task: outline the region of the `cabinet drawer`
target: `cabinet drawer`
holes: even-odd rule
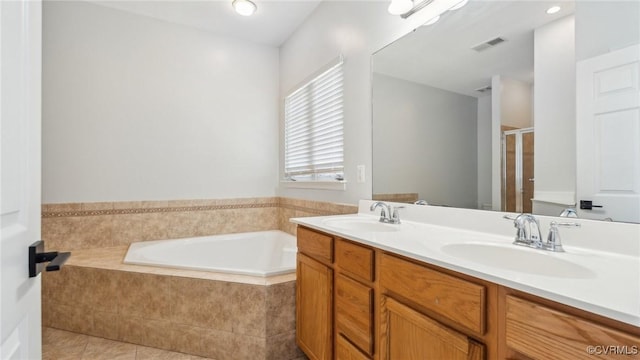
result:
[[[319,233],[302,227],[298,227],[297,232],[297,243],[298,251],[324,262],[333,263],[333,239],[331,236]]]
[[[371,356],[373,352],[373,291],[372,289],[342,275],[337,275],[335,285],[336,289],[335,298],[336,326],[338,333],[341,333],[363,351]]]
[[[442,273],[384,253],[381,258],[380,269],[380,282],[383,287],[447,318],[454,322],[480,334],[484,334],[485,330],[486,298],[486,287]]]
[[[337,352],[336,360],[370,360],[367,356],[363,354],[354,346],[350,343],[342,336],[338,335],[336,344]]]
[[[535,303],[512,296],[507,296],[506,303],[506,341],[508,347],[522,354],[533,358],[564,359],[568,360],[579,359],[593,359],[594,355],[588,353],[587,348],[591,346],[617,346],[628,351],[633,351],[635,345],[636,351],[640,351],[640,337],[624,333]]]
[[[374,251],[372,249],[339,239],[335,243],[335,253],[336,261],[341,271],[349,274],[361,279],[372,282],[374,279],[374,270],[373,266],[374,260]]]

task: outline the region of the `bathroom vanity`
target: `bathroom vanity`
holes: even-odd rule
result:
[[[293,219],[298,225],[297,295],[297,342],[310,359],[561,359],[614,358],[640,358],[640,312],[637,283],[615,282],[621,292],[602,287],[608,280],[592,254],[568,245],[566,254],[538,254],[542,250],[522,249],[500,234],[489,234],[407,221],[397,226],[379,223],[377,217],[366,216],[368,202],[362,201],[359,215]],[[526,263],[521,269],[510,268],[513,264],[498,260],[488,265],[449,255],[437,249],[460,249],[489,258],[482,251],[484,242],[496,239],[505,247],[495,246],[495,253],[523,262],[530,253],[541,274],[530,274]],[[595,263],[581,271],[564,263],[581,266],[579,255]],[[612,255],[601,253],[597,256],[604,261],[625,262]],[[626,259],[631,271],[638,264],[636,255]],[[625,293],[632,297],[624,304],[616,304]],[[620,274],[632,282],[638,277],[633,274]],[[545,273],[544,267],[549,267],[558,274]],[[465,210],[458,209],[437,209],[452,212]],[[611,307],[607,309],[608,297],[612,297]],[[591,286],[592,296],[584,296]],[[509,246],[517,247],[512,254]]]

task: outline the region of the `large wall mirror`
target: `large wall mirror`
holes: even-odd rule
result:
[[[421,27],[374,53],[372,57],[373,155],[373,199],[410,202],[420,199],[432,205],[541,214],[557,216],[566,208],[576,209],[578,217],[639,223],[640,217],[640,1],[471,1],[464,8],[444,13],[436,23]],[[547,13],[553,5],[559,5],[559,11]]]

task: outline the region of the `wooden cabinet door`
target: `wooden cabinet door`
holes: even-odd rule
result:
[[[466,336],[441,324],[418,312],[388,297],[382,296],[381,312],[381,343],[380,360],[425,360],[432,359],[437,360],[441,359],[454,360],[481,360],[485,358],[484,346],[470,339]]]
[[[631,359],[639,359],[638,350],[640,343],[640,336],[619,331],[524,299],[509,295],[506,299],[506,343],[509,348],[534,359],[540,359],[587,360],[596,358]]]
[[[328,267],[298,252],[297,259],[296,309],[296,334],[298,345],[311,360],[329,360],[333,357],[332,337],[333,321],[332,314],[333,292],[333,271]]]
[[[357,348],[350,343],[342,336],[338,335],[336,344],[337,352],[336,360],[369,360],[369,358],[358,350]]]

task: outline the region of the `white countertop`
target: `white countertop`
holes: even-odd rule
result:
[[[377,220],[379,216],[367,214],[369,201],[361,201],[360,214],[298,218],[290,219],[295,223],[404,256],[482,279],[640,327],[640,259],[634,239],[627,242],[631,248],[626,251],[620,251],[620,246],[611,246],[619,251],[610,252],[588,247],[579,247],[565,242],[563,254],[512,245],[515,229],[503,220],[496,221],[497,234],[418,221],[404,220],[397,226],[399,231],[387,232],[376,232],[344,229],[327,225],[327,219],[350,219]],[[512,251],[512,246],[517,251],[534,252],[531,262],[522,265],[522,272],[517,264],[511,267],[487,261],[486,254],[476,253],[452,254],[446,251],[446,245],[471,243],[487,245]],[[564,264],[569,261],[569,271],[561,271],[564,276],[555,276],[554,263]],[[499,220],[504,213],[488,212]],[[431,209],[430,211],[464,212],[464,210],[445,210]],[[578,234],[573,238],[587,238],[588,234]],[[585,231],[585,226],[581,229],[567,230],[575,232]],[[616,241],[614,234],[606,241]],[[637,229],[631,228],[632,238]],[[622,232],[627,239],[630,232]],[[584,240],[585,246],[592,242]],[[506,232],[514,233],[507,237]],[[547,233],[544,227],[543,237]]]

